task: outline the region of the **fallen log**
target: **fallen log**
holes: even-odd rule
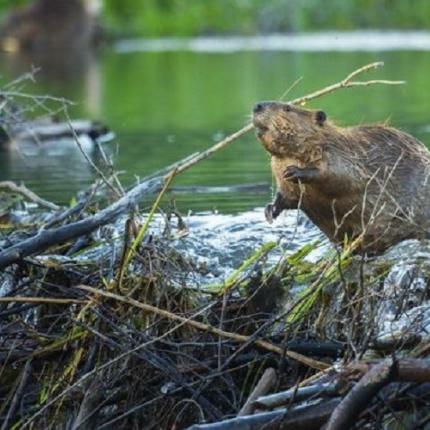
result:
[[[340,373],[340,380],[346,376],[355,378],[362,377],[359,381],[344,398],[336,397],[311,405],[297,405],[268,412],[257,413],[253,415],[241,416],[214,423],[198,424],[191,426],[186,430],[256,430],[264,427],[265,430],[313,430],[319,429],[326,423],[324,430],[343,429],[352,428],[358,416],[366,412],[367,407],[374,405],[371,401],[374,396],[380,392],[389,411],[400,411],[409,410],[411,401],[419,402],[427,404],[430,400],[430,360],[414,359],[403,359],[399,361],[390,359],[378,362],[368,363],[357,363],[347,366]],[[334,394],[336,384],[315,385],[298,389],[297,400],[301,399],[309,401],[309,396],[321,397]],[[292,399],[294,389],[286,392],[260,398],[256,403],[256,407],[276,407]],[[400,390],[401,384],[407,382],[423,384],[405,390]],[[265,403],[264,398],[270,399]]]
[[[327,420],[334,409],[340,402],[340,398],[334,398],[326,402],[304,407],[300,407],[290,410],[284,409],[244,416],[209,424],[200,424],[191,426],[186,430],[257,430],[263,428],[266,430],[275,430],[279,429],[286,430],[313,430],[319,429]]]
[[[135,187],[113,204],[107,207],[94,215],[79,221],[62,226],[57,228],[42,230],[34,236],[10,247],[0,252],[0,270],[31,255],[42,252],[54,245],[64,243],[70,240],[90,233],[101,226],[109,223],[127,210],[131,210],[142,197],[155,192],[162,186],[163,178],[154,178]]]
[[[356,419],[366,407],[371,399],[380,391],[380,389],[392,381],[397,371],[396,366],[397,364],[393,359],[385,360],[371,368],[371,370],[364,375],[335,409],[331,415],[325,430],[338,430],[347,429],[352,427]]]
[[[290,403],[295,403],[312,398],[321,397],[335,397],[341,394],[341,390],[336,383],[330,383],[318,384],[302,387],[295,387],[286,391],[281,392],[259,397],[255,401],[255,407],[259,409],[270,410],[280,406],[284,406]]]

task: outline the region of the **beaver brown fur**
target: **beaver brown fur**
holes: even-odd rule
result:
[[[360,250],[370,253],[379,253],[401,240],[426,236],[429,230],[430,216],[430,153],[421,142],[409,134],[385,125],[365,125],[341,128],[327,120],[324,111],[314,111],[279,102],[262,102],[255,105],[253,111],[253,121],[257,136],[271,156],[271,164],[278,190],[275,200],[265,208],[266,218],[270,222],[285,209],[300,209],[335,243],[342,244],[346,238],[353,239],[364,233]]]
[[[88,48],[94,35],[94,18],[87,9],[88,0],[35,0],[26,6],[19,7],[11,12],[4,20],[0,27],[0,47],[4,50],[14,52],[62,51],[79,50]]]

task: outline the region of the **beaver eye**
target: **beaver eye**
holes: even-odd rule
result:
[[[287,112],[290,112],[291,110],[291,106],[288,104],[284,106],[284,110]]]

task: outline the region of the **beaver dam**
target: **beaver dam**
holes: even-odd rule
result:
[[[105,165],[88,164],[97,171],[98,181],[77,195],[70,207],[60,207],[37,196],[23,184],[0,182],[0,409],[1,429],[321,429],[430,429],[430,241],[414,239],[405,240],[374,256],[361,252],[362,234],[335,247],[298,210],[291,210],[270,226],[265,220],[263,208],[240,215],[180,215],[174,205],[165,204],[176,176],[205,160],[253,128],[251,124],[201,153],[194,154],[144,179],[130,189],[124,189],[110,161],[93,135]],[[342,81],[290,102],[297,105],[337,90],[364,85],[399,83],[390,81],[357,81],[356,77],[381,65],[377,62],[355,71]],[[1,123],[6,135],[12,136],[15,104],[46,103],[45,99],[28,99],[4,91]],[[83,150],[79,133],[66,121],[78,147]],[[140,208],[141,201],[150,202],[150,211]]]

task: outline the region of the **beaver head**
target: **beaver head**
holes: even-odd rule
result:
[[[295,156],[306,151],[308,146],[315,140],[315,136],[321,136],[321,130],[325,127],[326,119],[326,114],[322,111],[314,111],[300,108],[294,105],[278,102],[258,102],[253,109],[253,123],[256,129],[257,136],[268,152],[277,157],[281,158]]]

